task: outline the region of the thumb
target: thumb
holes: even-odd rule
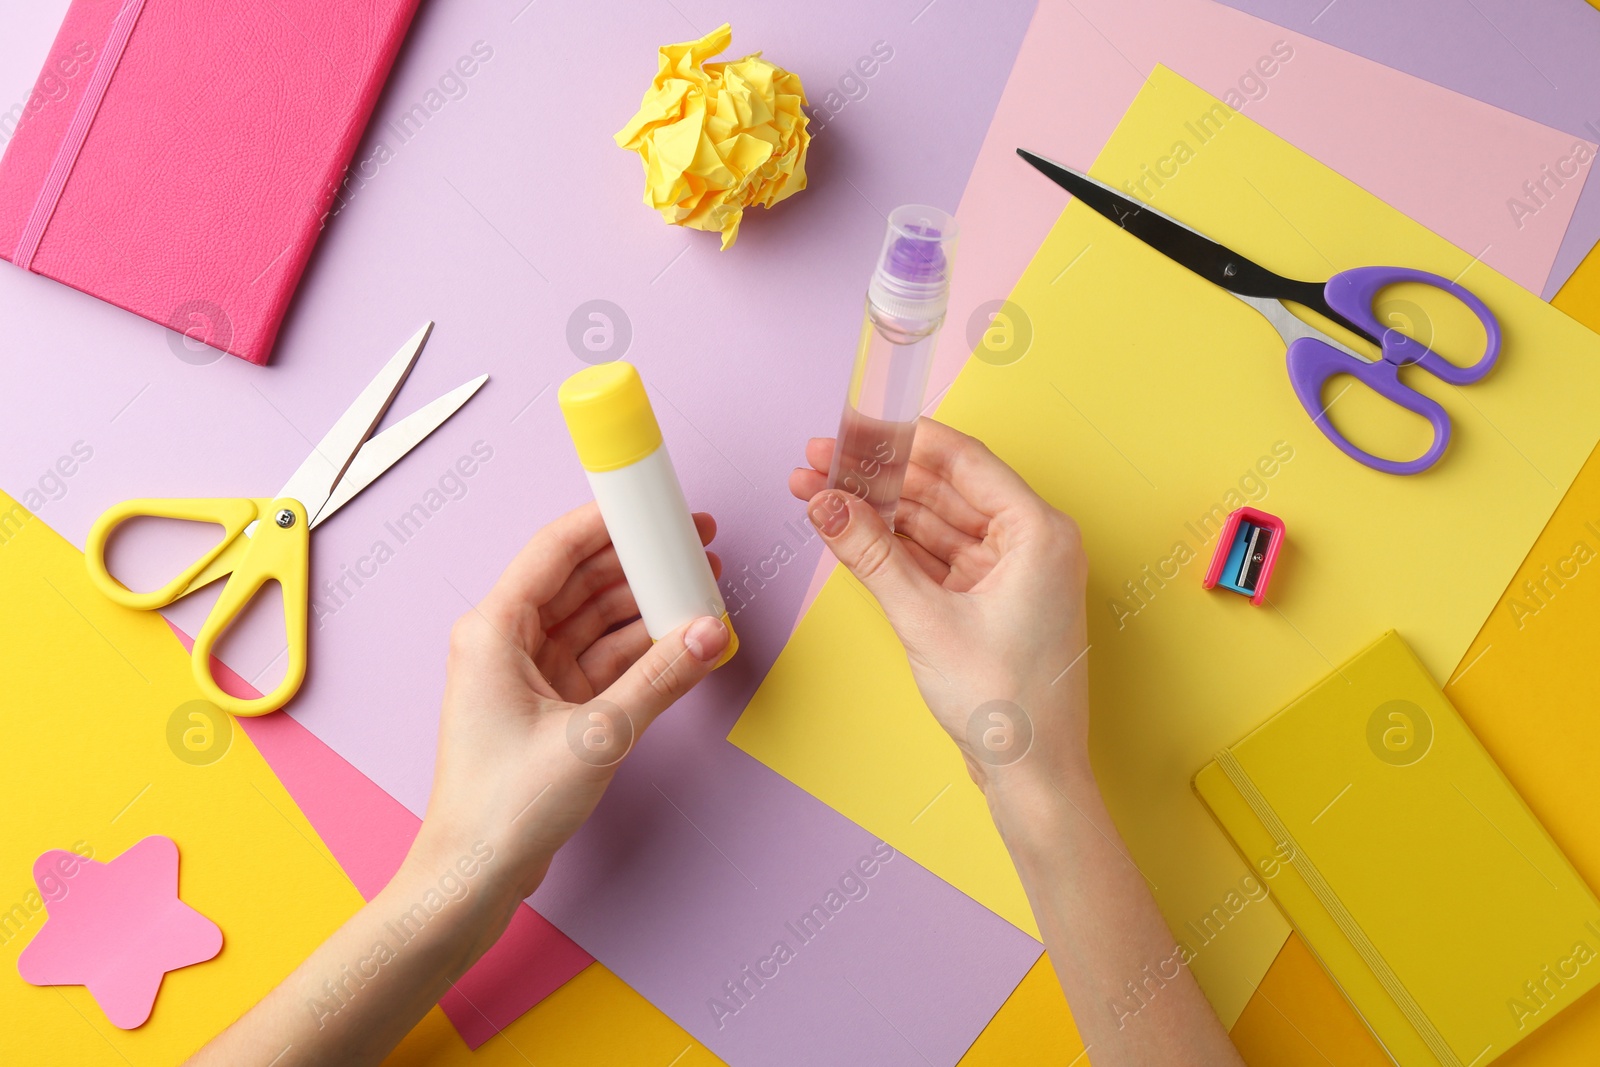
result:
[[[936,587],[872,506],[859,498],[835,489],[828,489],[812,497],[808,509],[808,517],[838,560],[872,593],[898,632],[913,607],[927,598]]]
[[[684,624],[652,644],[645,653],[597,698],[623,709],[636,729],[641,731],[673,703],[688,692],[709,673],[722,657],[732,637],[730,629],[718,618],[705,616]]]

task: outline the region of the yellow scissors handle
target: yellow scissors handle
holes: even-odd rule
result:
[[[268,500],[234,499],[136,499],[123,502],[110,508],[95,521],[88,534],[85,557],[91,580],[104,595],[115,602],[139,610],[154,610],[166,606],[228,572],[231,568],[220,570],[201,581],[201,576],[226,553],[230,557],[235,556],[234,544],[249,524],[257,519]],[[142,593],[129,590],[109,572],[106,563],[106,549],[112,534],[122,523],[137,518],[162,518],[215,523],[222,526],[224,533],[217,545],[159,589]]]
[[[296,693],[305,675],[308,598],[309,522],[304,506],[294,499],[203,499],[131,500],[107,510],[90,529],[85,555],[92,582],[108,597],[131,608],[154,611],[227,574],[228,581],[195,639],[191,657],[192,674],[204,697],[231,714],[251,717],[279,709]],[[225,529],[222,541],[160,589],[143,594],[130,591],[105,568],[105,549],[110,536],[119,524],[135,517],[156,517],[218,523]],[[211,673],[211,655],[216,643],[264,585],[275,580],[280,584],[289,660],[284,678],[272,692],[255,699],[243,699],[223,691]]]

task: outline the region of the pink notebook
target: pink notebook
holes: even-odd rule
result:
[[[0,164],[0,257],[255,363],[267,362],[278,328],[419,0],[274,0],[268,3],[216,3],[209,0],[73,0]]]

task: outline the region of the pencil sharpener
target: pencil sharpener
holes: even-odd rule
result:
[[[1252,604],[1259,605],[1264,602],[1269,582],[1285,536],[1285,527],[1281,519],[1249,507],[1241,507],[1229,515],[1218,539],[1217,547],[1203,583],[1205,589],[1222,587],[1250,598]]]

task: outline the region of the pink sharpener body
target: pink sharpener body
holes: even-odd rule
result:
[[[1229,515],[1218,539],[1217,547],[1202,585],[1207,589],[1220,586],[1248,597],[1251,603],[1259,606],[1264,602],[1272,573],[1284,540],[1285,528],[1283,521],[1275,516],[1249,507],[1241,507]]]

